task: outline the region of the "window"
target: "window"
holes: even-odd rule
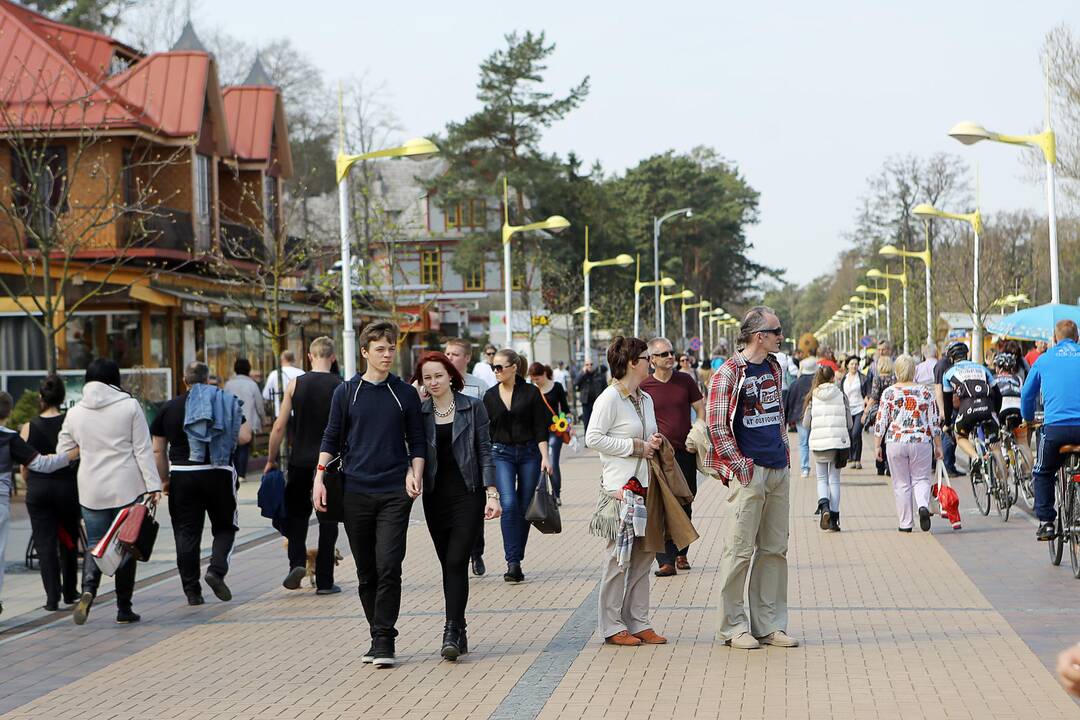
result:
[[[55,223],[57,216],[68,209],[65,188],[67,169],[67,154],[65,146],[38,146],[22,147],[12,154],[12,175],[15,187],[14,204],[22,221],[35,229],[40,234],[48,233]]]
[[[474,199],[469,202],[470,207],[469,224],[470,228],[479,228],[481,229],[486,227],[486,203],[484,200]]]
[[[526,284],[526,279],[524,271],[512,271],[512,279],[511,290],[520,290],[524,288]]]
[[[486,201],[479,199],[472,199],[445,206],[444,213],[446,229],[481,229],[486,227]]]
[[[447,230],[459,228],[462,226],[463,216],[463,207],[461,203],[447,205],[444,208],[445,225]]]
[[[196,159],[197,163],[196,170],[197,213],[200,219],[208,219],[210,215],[210,197],[211,193],[210,160],[208,156],[201,154],[197,154]]]
[[[421,284],[429,285],[436,289],[441,289],[442,285],[441,270],[441,263],[440,250],[437,248],[421,251],[420,268],[420,272],[421,276],[420,280]]]
[[[485,288],[485,266],[482,261],[477,267],[473,267],[465,279],[464,289],[467,291],[483,291]]]

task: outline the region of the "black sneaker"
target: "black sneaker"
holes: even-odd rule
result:
[[[299,589],[302,581],[306,574],[306,568],[302,566],[298,566],[291,569],[282,584],[284,588],[291,590]]]
[[[820,514],[819,526],[821,530],[828,530],[830,526],[830,522],[831,518],[829,500],[825,498],[819,499],[817,514]]]
[[[73,620],[76,625],[81,625],[85,624],[88,618],[89,612],[94,600],[94,595],[88,592],[84,592],[81,596],[77,605],[73,613]]]
[[[929,531],[931,527],[931,516],[927,507],[920,507],[918,511],[919,517],[919,522],[921,530],[925,532]]]
[[[393,667],[396,663],[393,639],[384,640],[377,642],[372,646],[374,650],[372,664],[377,668],[388,668]]]
[[[482,555],[474,555],[472,558],[472,571],[475,576],[483,576],[487,570]]]
[[[136,623],[141,620],[141,616],[129,609],[122,609],[117,612],[116,620],[117,624],[127,624]]]
[[[521,583],[524,579],[524,575],[519,562],[508,562],[507,572],[504,575],[504,581],[511,583]]]
[[[328,588],[318,588],[316,591],[316,595],[328,595],[341,593],[342,591],[341,587],[337,584],[333,584]]]
[[[187,602],[189,606],[198,606],[206,603],[201,593],[187,593],[186,596]]]
[[[373,643],[369,648],[364,654],[361,658],[361,662],[365,664],[370,664],[374,661],[375,653],[375,647]]]
[[[1053,522],[1045,522],[1039,525],[1037,532],[1037,540],[1041,542],[1050,541],[1056,538],[1055,526]]]
[[[912,528],[901,528],[898,528],[898,531],[902,533],[910,533],[912,532]]]
[[[222,601],[231,601],[232,597],[231,591],[226,584],[222,577],[211,571],[207,571],[204,577],[204,580],[218,598]]]

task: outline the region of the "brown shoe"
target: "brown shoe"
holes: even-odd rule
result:
[[[667,643],[667,639],[660,635],[650,628],[632,635],[645,644],[656,644],[658,645]]]
[[[689,564],[688,559],[684,556],[677,556],[675,565],[677,570],[688,571],[691,569],[691,565]]]
[[[653,574],[657,577],[669,577],[677,574],[676,567],[669,563],[661,565]]]
[[[616,634],[605,639],[606,643],[620,646],[635,647],[642,644],[642,640],[625,630],[616,633]]]

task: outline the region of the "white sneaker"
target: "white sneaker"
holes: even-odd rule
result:
[[[808,470],[802,470],[801,473],[801,477],[804,478],[808,478],[810,474]]]
[[[726,640],[725,644],[735,649],[751,650],[760,648],[762,644],[748,632],[744,632],[733,638]]]
[[[778,630],[768,635],[757,639],[760,643],[784,648],[793,648],[799,645],[799,641],[791,637],[784,630]]]

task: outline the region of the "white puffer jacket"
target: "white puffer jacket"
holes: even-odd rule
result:
[[[809,446],[812,451],[818,452],[850,447],[849,431],[852,420],[846,396],[837,384],[830,382],[818,386],[813,392],[812,399],[804,419],[804,425],[810,427]]]

